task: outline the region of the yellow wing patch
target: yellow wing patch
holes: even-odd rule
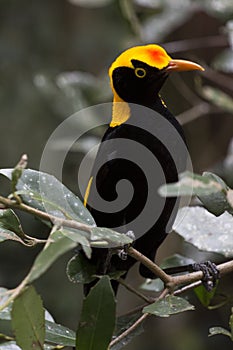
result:
[[[85,193],[84,198],[84,206],[86,207],[88,199],[90,192],[91,186],[93,179],[93,175],[89,180]]]

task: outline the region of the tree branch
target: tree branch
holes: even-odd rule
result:
[[[137,250],[130,246],[127,250],[127,253],[132,257],[143,264],[145,266],[164,282],[165,284],[166,285],[172,282],[173,277],[172,277],[164,272],[161,268]]]
[[[126,337],[128,335],[142,323],[150,314],[146,313],[144,313],[140,318],[136,320],[137,321],[127,329],[116,338],[110,343],[110,347],[114,346],[116,344]]]
[[[65,219],[52,215],[37,209],[29,206],[23,203],[19,203],[11,199],[0,196],[0,202],[5,208],[9,208],[21,210],[21,211],[26,212],[39,218],[44,220],[49,221],[58,226],[63,226],[81,230],[90,233],[91,231],[92,226],[87,225],[79,222],[75,220]]]
[[[171,293],[177,286],[191,283],[199,281],[203,278],[203,273],[199,271],[178,276],[171,276],[167,274],[157,265],[137,250],[131,246],[127,248],[127,253],[136,260],[142,263],[158,277],[162,280]],[[68,227],[81,230],[86,232],[91,233],[92,226],[81,223],[75,220],[62,219],[58,217],[39,210],[29,206],[23,203],[18,203],[8,198],[0,196],[0,203],[6,208],[18,209],[33,215],[47,221],[49,221],[58,226]],[[229,273],[233,271],[233,260],[228,262],[221,264],[217,266],[221,276]]]
[[[179,286],[197,282],[202,280],[203,276],[203,271],[198,271],[177,276],[171,276],[165,273],[162,269],[149,259],[135,249],[129,246],[128,250],[128,254],[132,257],[139,261],[143,264],[158,277],[164,282],[165,286],[169,291],[173,293],[174,289]],[[233,271],[233,260],[217,265],[217,269],[219,270],[220,276],[227,274]],[[196,284],[191,287],[193,288],[196,287]]]

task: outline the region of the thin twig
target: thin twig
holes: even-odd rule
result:
[[[118,282],[122,285],[128,290],[136,295],[148,303],[151,303],[152,302],[152,298],[150,298],[141,293],[130,285],[123,280],[125,279],[120,278],[119,277]]]
[[[141,324],[150,314],[146,313],[143,314],[143,315],[126,330],[117,337],[110,343],[110,347],[114,346],[116,344],[126,337],[129,334]]]
[[[175,295],[179,295],[190,290],[195,288],[201,285],[202,283],[202,281],[200,280],[196,282],[194,282],[192,283],[183,287],[182,287],[175,291],[174,292],[173,294]]]
[[[177,116],[177,119],[181,125],[187,124],[188,123],[202,116],[207,114],[211,111],[211,107],[209,103],[205,102],[202,102],[182,113]]]
[[[198,38],[196,38],[181,40],[170,42],[163,44],[163,47],[170,53],[181,52],[193,50],[203,48],[207,48],[214,47],[212,48],[221,47],[229,47],[229,44],[227,36],[219,35],[217,36],[210,36]]]
[[[225,74],[222,74],[214,70],[209,67],[205,67],[205,71],[202,73],[204,77],[222,87],[231,91],[233,91],[233,79]]]

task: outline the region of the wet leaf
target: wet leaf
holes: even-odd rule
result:
[[[11,314],[12,318],[12,325],[15,334],[17,345],[21,347],[22,349],[27,350],[35,349],[36,350],[44,350],[45,330],[44,311],[41,298],[35,291],[34,287],[30,286],[23,291],[14,301]]]
[[[22,241],[16,233],[20,232],[21,234],[21,229],[20,231],[21,226],[18,218],[15,214],[11,209],[3,209],[5,210],[0,210],[0,242],[7,240],[14,240],[22,243]]]
[[[45,326],[45,341],[51,343],[58,344],[56,345],[75,347],[75,343],[76,337],[75,332],[66,327],[63,326],[59,324],[53,323],[55,322],[46,321]]]
[[[87,236],[87,233],[83,231],[77,229],[67,228],[61,228],[59,231],[66,237],[67,237],[71,240],[81,245],[84,252],[89,259],[91,256],[91,250],[90,243],[86,236]]]
[[[25,169],[17,184],[17,194],[21,196],[23,200],[23,202],[35,208],[46,212],[51,215],[54,215],[60,218],[69,219],[73,219],[89,225],[95,225],[94,219],[89,212],[84,206],[80,199],[67,188],[53,176],[39,171],[29,169]],[[1,169],[0,174],[1,174],[11,179],[13,169]]]
[[[93,287],[84,301],[79,326],[77,333],[77,348],[80,350],[97,350],[95,349],[107,350],[112,337],[115,325],[115,309],[116,305],[114,293],[111,286],[108,276],[103,276],[95,286]]]
[[[192,244],[201,250],[205,251],[218,253],[223,255],[226,257],[233,257],[233,217],[228,212],[224,212],[221,216],[217,217],[209,212],[205,208],[199,207],[185,207],[179,210],[176,220],[173,226],[176,232],[184,238],[188,242]]]
[[[91,238],[92,242],[91,243],[94,247],[96,241],[98,245],[98,241],[102,242],[103,247],[120,247],[133,242],[131,238],[124,234],[122,234],[107,228],[98,227],[95,227],[91,228]]]
[[[215,327],[211,327],[209,330],[209,336],[218,335],[223,335],[227,336],[231,338],[231,332],[230,332],[227,330],[221,327],[217,326]]]
[[[17,216],[12,209],[4,209],[4,210],[0,210],[0,230],[2,229],[4,230],[11,231],[17,234],[18,235],[23,234],[22,228],[18,217]]]
[[[32,237],[25,235],[21,226],[19,219],[12,209],[4,209],[0,211],[0,242],[7,240],[12,240],[17,241],[24,244],[25,245],[31,246],[35,243]]]
[[[182,298],[174,296],[168,296],[163,299],[159,300],[154,303],[144,307],[143,311],[144,313],[148,313],[161,317],[168,317],[171,315],[183,312],[185,311],[194,310],[194,306],[192,305],[186,300]]]
[[[164,197],[183,196],[190,196],[195,195],[199,196],[203,195],[207,195],[218,192],[224,190],[221,184],[212,178],[208,176],[203,176],[189,172],[185,172],[179,175],[179,181],[176,183],[161,186],[159,189],[159,194]]]
[[[66,252],[74,248],[77,244],[73,241],[66,237],[59,231],[55,231],[50,235],[49,240],[49,244],[47,244],[44,248],[37,256],[29,273],[27,277],[28,279],[28,283],[30,283],[41,276],[52,264],[55,260]]]
[[[218,216],[222,214],[226,211],[231,212],[229,213],[233,214],[233,209],[230,205],[227,199],[228,191],[229,193],[229,188],[221,178],[215,174],[208,172],[204,172],[202,177],[207,177],[208,179],[212,180],[217,183],[221,186],[221,191],[216,192],[206,195],[199,195],[199,198],[209,212],[213,213],[214,215]]]
[[[95,279],[96,279],[96,276],[94,276],[96,273],[96,266],[91,263],[89,259],[88,259],[82,254],[80,253],[71,258],[71,259],[68,263],[66,272],[70,281],[76,283],[89,283]]]

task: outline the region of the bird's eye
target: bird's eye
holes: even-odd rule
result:
[[[146,70],[142,68],[136,68],[135,71],[135,75],[139,78],[144,78],[146,75]]]

